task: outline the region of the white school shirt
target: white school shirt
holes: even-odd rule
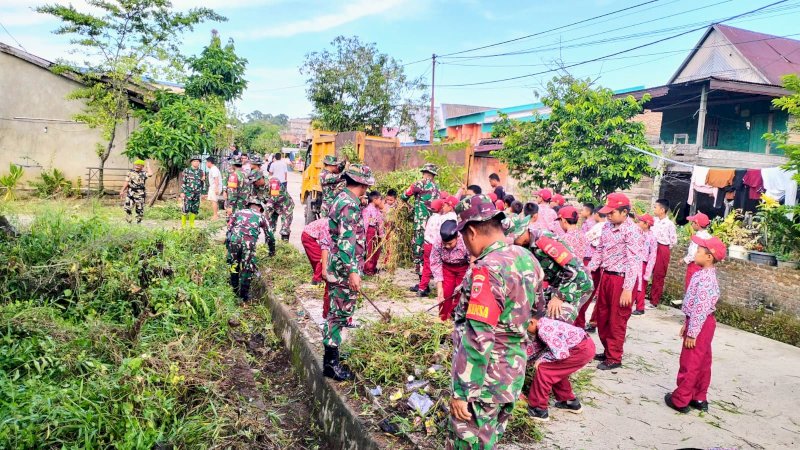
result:
[[[688,248],[686,258],[685,256],[684,261],[687,265],[694,261],[697,251],[699,246],[691,240]],[[695,233],[698,237],[704,239],[711,239],[711,234],[706,230],[700,230]]]

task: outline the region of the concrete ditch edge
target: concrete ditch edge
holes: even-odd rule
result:
[[[314,409],[325,435],[336,448],[351,450],[366,450],[381,449],[380,445],[373,439],[372,434],[359,419],[357,414],[331,384],[331,381],[323,377],[321,355],[316,354],[311,344],[304,337],[299,325],[295,322],[293,313],[287,306],[280,302],[262,282],[261,296],[265,301],[272,314],[273,328],[290,354],[290,359],[295,372],[311,392],[317,404]]]

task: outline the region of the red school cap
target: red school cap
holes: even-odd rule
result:
[[[552,191],[549,189],[544,188],[546,189],[541,189],[534,194],[537,195],[541,197],[544,201],[549,202],[553,196]]]
[[[440,212],[444,203],[444,200],[440,199],[436,199],[432,201],[431,200],[431,205],[430,207],[433,212],[438,213]]]
[[[605,206],[601,208],[598,212],[602,214],[608,214],[614,210],[621,207],[630,207],[630,202],[629,198],[625,195],[621,193],[612,193],[607,196],[607,198]]]
[[[559,209],[558,213],[558,217],[564,219],[578,219],[578,213],[576,208],[572,206],[566,206]]]
[[[649,214],[642,214],[644,215],[637,216],[637,219],[648,224],[651,228],[654,224],[654,218]]]
[[[558,202],[556,203],[560,206],[564,206],[565,202],[565,198],[560,194],[554,194],[551,199],[551,201]]]
[[[492,202],[494,205],[498,200],[498,199],[497,195],[493,192],[492,192],[488,194],[488,197]]]
[[[694,234],[691,239],[695,243],[700,246],[706,248],[714,257],[717,262],[722,261],[726,256],[726,247],[724,243],[717,237],[713,236],[708,239],[704,239]]]
[[[445,199],[443,199],[443,202],[450,205],[453,209],[458,204],[460,200],[456,197],[454,196],[450,196]]]
[[[495,208],[500,211],[504,210],[505,208],[505,202],[504,204],[503,200],[498,200],[496,201],[495,202]]]
[[[708,216],[702,212],[698,212],[697,214],[687,217],[687,221],[697,223],[700,227],[705,228],[710,224],[710,220]]]

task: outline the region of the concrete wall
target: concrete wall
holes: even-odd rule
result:
[[[733,305],[755,309],[762,307],[776,311],[780,311],[800,316],[800,270],[772,267],[735,259],[728,259],[717,265],[717,275],[721,291],[721,301]],[[686,253],[686,248],[676,247],[673,251],[664,291],[673,298],[682,298],[684,293],[684,284],[686,267],[682,260]]]
[[[85,184],[88,167],[97,167],[99,160],[96,153],[96,144],[102,141],[99,130],[90,129],[85,125],[72,121],[72,116],[83,109],[82,102],[65,99],[67,95],[80,86],[78,83],[5,53],[0,53],[0,173],[6,173],[10,162],[25,167],[24,183],[34,179],[44,170],[56,167],[65,173],[66,177],[73,181],[81,178]],[[106,163],[106,167],[129,168],[129,160],[121,155],[130,134],[136,125],[134,120],[128,120],[118,128],[115,147]]]

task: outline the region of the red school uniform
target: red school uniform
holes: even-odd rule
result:
[[[457,304],[458,300],[454,294],[456,288],[461,284],[469,266],[469,253],[464,243],[463,239],[459,234],[455,247],[449,250],[444,247],[440,237],[432,244],[429,262],[434,282],[442,282],[444,300],[443,304],[439,306],[439,315],[441,320],[445,321],[451,318],[452,312]]]
[[[547,410],[550,392],[552,391],[557,401],[570,401],[576,399],[568,376],[579,370],[592,360],[596,349],[594,343],[584,330],[564,322],[543,317],[539,320],[536,339],[531,342],[528,349],[529,357],[543,360],[535,372],[527,399],[529,406]]]
[[[384,225],[384,217],[382,212],[371,203],[362,212],[362,218],[367,232],[367,236],[366,256],[369,258],[365,261],[364,270],[364,275],[373,275],[377,273],[377,267],[380,256],[380,250],[379,246],[380,240],[385,236]]]
[[[641,311],[645,309],[645,298],[648,285],[648,280],[652,278],[657,256],[657,249],[658,245],[656,239],[651,230],[642,233],[640,250],[641,272],[634,295],[636,309]]]
[[[655,218],[651,230],[657,242],[656,259],[653,271],[650,298],[652,305],[659,305],[663,293],[665,280],[670,262],[671,250],[677,243],[677,233],[675,225],[668,217],[661,219]]]
[[[633,291],[641,269],[639,256],[640,230],[629,217],[617,227],[610,222],[606,222],[601,235],[600,242],[588,267],[589,271],[601,270],[597,292],[596,315],[598,335],[603,346],[607,364],[620,363],[622,358],[628,319],[631,317],[632,307],[622,307],[619,301],[624,290]]]
[[[716,304],[720,294],[715,268],[711,267],[698,271],[693,275],[683,301],[682,311],[686,316],[684,337],[696,338],[695,348],[689,349],[682,345],[679,370],[677,376],[677,386],[672,395],[672,402],[679,408],[687,406],[691,400],[701,401],[707,401],[707,393],[711,378],[712,348],[711,344],[716,326],[714,314]]]

